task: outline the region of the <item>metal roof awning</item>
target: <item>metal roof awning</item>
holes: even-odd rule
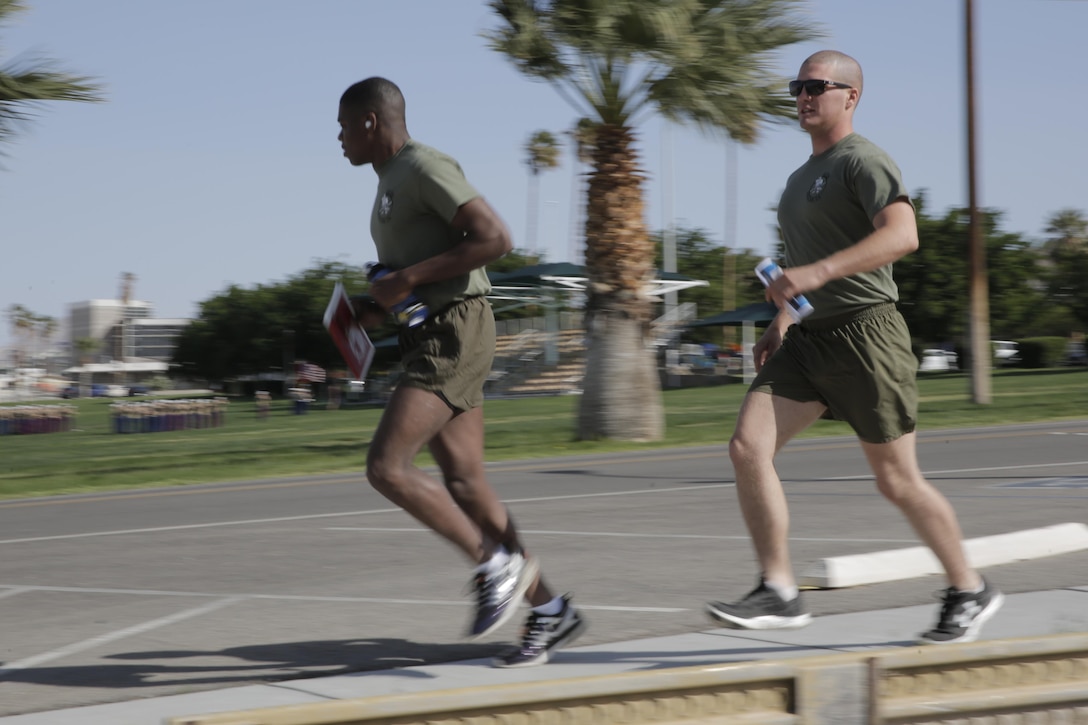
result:
[[[750,304],[734,310],[720,312],[712,316],[685,323],[685,327],[738,326],[748,323],[769,322],[777,316],[779,309],[772,303],[764,301]]]
[[[540,298],[544,293],[561,291],[580,292],[585,290],[588,282],[588,272],[584,266],[564,262],[560,263],[531,265],[511,272],[488,274],[494,291],[488,296],[494,299],[527,299]],[[683,275],[658,271],[648,285],[647,294],[651,296],[661,296],[668,293],[698,286],[708,286],[708,282]]]
[[[169,364],[165,362],[149,360],[131,362],[115,361],[104,363],[93,363],[80,366],[75,366],[64,370],[64,374],[101,373],[145,373],[168,372]]]

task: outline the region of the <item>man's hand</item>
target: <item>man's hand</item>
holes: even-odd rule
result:
[[[397,304],[409,297],[414,287],[408,274],[403,270],[390,271],[378,279],[371,282],[368,290],[370,295],[377,301],[380,306],[387,310],[391,309]]]
[[[768,286],[765,291],[765,299],[774,304],[782,311],[788,307],[790,299],[819,288],[826,282],[818,265],[805,265],[800,267],[790,268],[784,268],[781,275]]]
[[[785,312],[780,312],[753,347],[752,354],[754,367],[756,372],[760,371],[766,362],[781,346],[786,332],[791,321]]]
[[[384,308],[371,295],[355,295],[349,298],[357,321],[363,328],[368,330],[379,327],[384,323],[388,314]]]

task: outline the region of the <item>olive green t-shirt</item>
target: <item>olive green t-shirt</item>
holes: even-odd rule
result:
[[[481,195],[466,179],[460,166],[452,157],[410,139],[394,156],[375,167],[379,180],[370,226],[380,262],[394,269],[401,269],[449,250],[463,239],[463,233],[453,228],[450,223],[461,206]],[[415,292],[434,313],[454,301],[490,292],[490,284],[484,268],[480,267],[468,273],[418,287]]]
[[[900,199],[911,203],[897,166],[887,153],[860,135],[852,133],[821,154],[813,156],[789,177],[778,208],[778,220],[784,242],[786,268],[813,263],[857,243],[874,232],[873,218],[888,205]],[[875,270],[832,281],[820,289],[804,293],[815,309],[809,318],[814,320],[857,311],[878,304],[898,301],[898,290],[889,264]]]

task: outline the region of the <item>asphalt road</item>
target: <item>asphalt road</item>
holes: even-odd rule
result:
[[[516,638],[518,623],[479,643],[466,643],[461,636],[469,616],[468,565],[454,550],[372,491],[359,474],[10,501],[0,504],[0,716],[266,681],[488,656]],[[580,645],[712,629],[701,608],[705,600],[737,598],[751,587],[757,574],[733,490],[733,473],[723,446],[503,463],[489,467],[491,480],[510,506],[553,587],[573,592],[591,624]],[[922,433],[919,448],[923,469],[954,502],[967,538],[1088,520],[1088,420],[1062,423]],[[778,465],[790,498],[794,563],[799,572],[819,558],[918,545],[904,518],[875,492],[862,454],[851,438],[799,440],[782,451]],[[930,577],[806,595],[816,615],[930,603],[943,581]],[[1018,592],[1088,584],[1088,551],[988,568],[985,573],[1004,590]]]

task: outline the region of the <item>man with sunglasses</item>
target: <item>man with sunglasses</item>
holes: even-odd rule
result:
[[[896,164],[883,150],[853,131],[853,116],[863,90],[862,70],[856,60],[836,51],[821,51],[807,58],[788,90],[795,97],[800,125],[810,136],[813,155],[789,177],[777,211],[785,249],[784,274],[767,287],[766,296],[782,310],[752,349],[757,374],[744,401],[729,448],[739,501],[761,569],[759,585],[738,603],[708,602],[709,615],[729,627],[749,629],[795,628],[812,620],[795,583],[788,547],[789,514],[783,488],[774,466],[774,456],[789,440],[823,416],[851,424],[875,477],[878,490],[899,508],[945,569],[948,584],[936,626],[918,636],[918,643],[934,644],[973,641],[1004,600],[968,563],[957,518],[948,500],[924,478],[916,459],[917,367],[907,327],[896,307],[898,291],[892,277],[892,264],[919,246],[914,210]],[[804,294],[815,310],[797,325],[786,312],[788,298]]]

